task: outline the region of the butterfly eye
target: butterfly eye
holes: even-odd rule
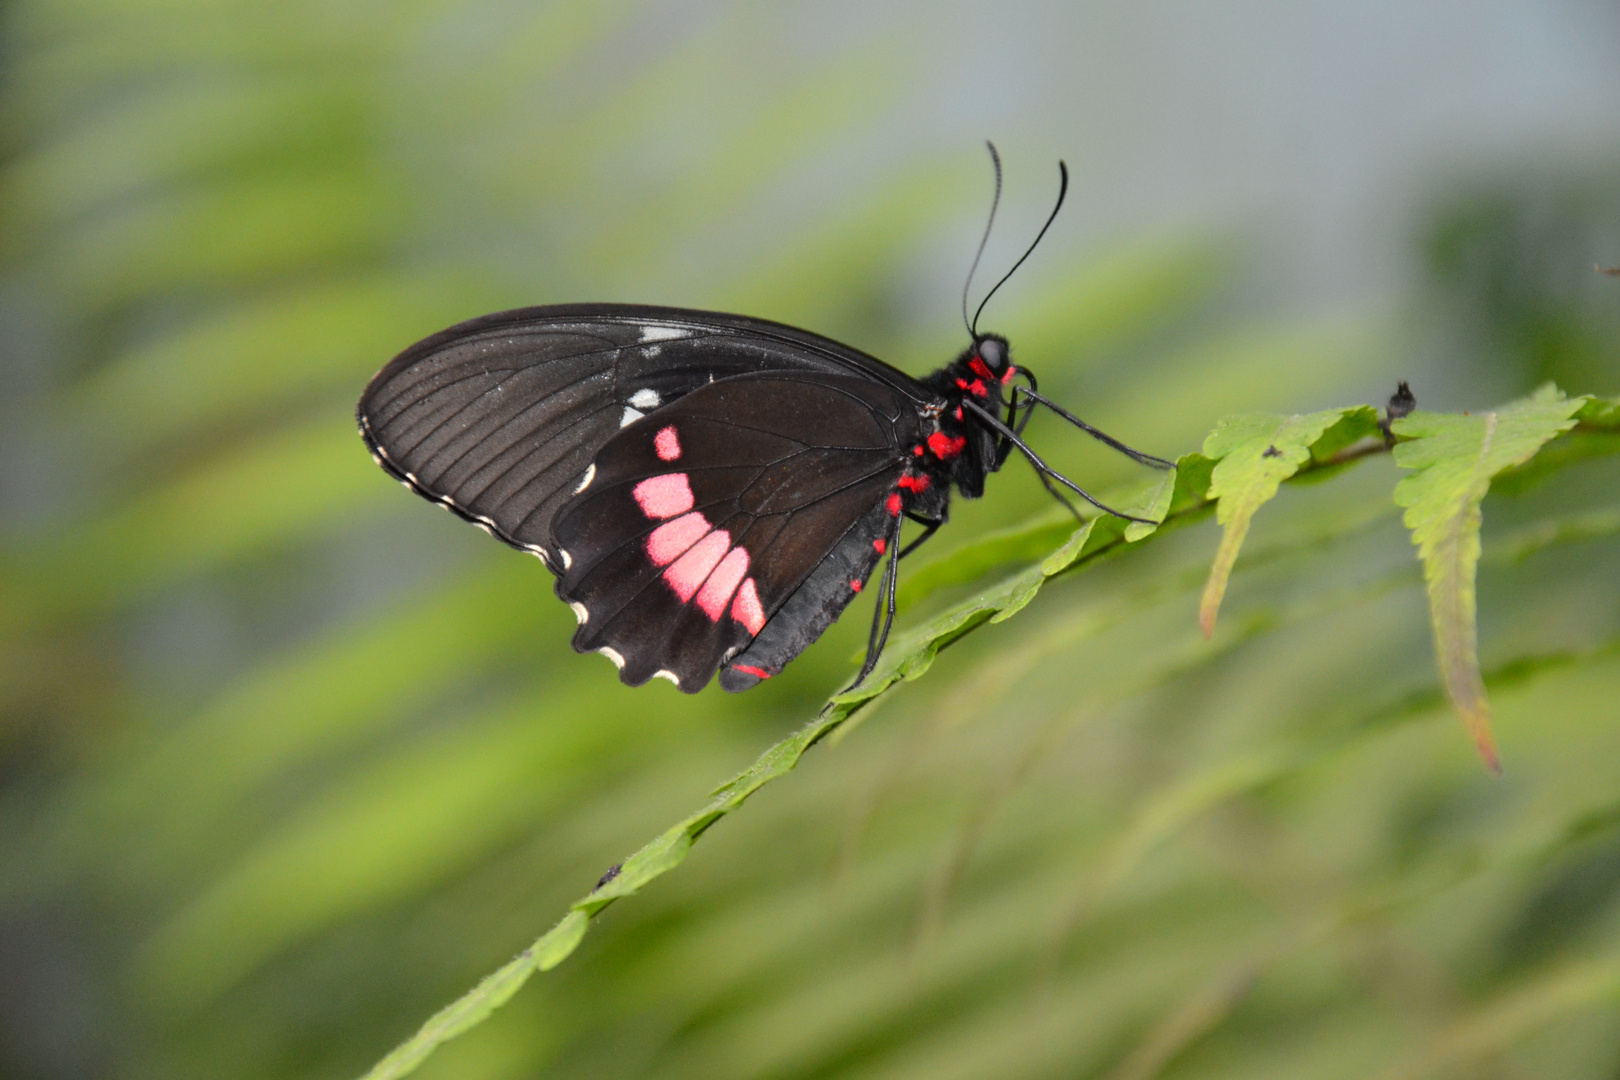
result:
[[[978,356],[993,370],[1000,369],[1005,361],[1004,347],[1000,342],[992,338],[986,338],[979,342],[977,348]]]

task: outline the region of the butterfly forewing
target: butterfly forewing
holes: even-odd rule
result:
[[[712,382],[751,372],[794,370],[834,375],[858,373],[864,380],[916,396],[916,383],[869,356],[806,332],[743,317],[624,305],[579,305],[516,310],[472,320],[420,342],[395,359],[374,378],[360,402],[359,419],[366,440],[383,465],[417,491],[484,525],[505,541],[542,555],[555,570],[562,570],[549,546],[553,517],[584,480],[599,450],[627,424]]]
[[[836,564],[838,573],[806,608],[789,655],[775,647],[768,667],[747,664],[770,675],[823,631],[869,575],[879,553],[871,541],[882,532],[883,509],[918,435],[918,414],[906,396],[872,380],[843,376],[796,377],[790,374],[732,377],[698,389],[616,433],[596,456],[588,484],[557,516],[551,541],[564,567],[557,590],[582,619],[574,645],[609,653],[632,685],[662,673],[687,690],[700,689],[723,663],[745,649],[762,630],[769,640],[789,641],[766,628],[820,566]]]

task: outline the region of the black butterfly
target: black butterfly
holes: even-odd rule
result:
[[[920,381],[856,349],[792,327],[737,315],[620,304],[531,307],[466,321],[411,346],[374,376],[357,406],[360,431],[378,463],[408,487],[544,561],[580,622],[572,645],[608,655],[631,686],[660,675],[695,693],[719,670],[724,689],[741,691],[777,673],[825,630],[863,587],[879,561],[887,559],[861,679],[871,671],[892,626],[898,560],[929,538],[947,518],[952,487],[973,499],[1015,447],[1030,460],[1050,492],[1067,503],[1052,481],[1109,510],[1044,463],[1019,437],[1037,403],[1142,462],[1169,467],[1098,432],[1041,396],[1028,369],[1012,366],[1005,337],[977,332],[962,310],[973,342],[952,363]],[[903,550],[898,541],[906,517],[926,528]],[[1060,164],[1063,188],[1038,242],[1064,201],[1068,171]]]

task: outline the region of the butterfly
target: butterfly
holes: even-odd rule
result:
[[[952,492],[974,499],[1015,448],[1028,460],[1050,492],[1078,513],[1059,488],[1117,515],[1047,464],[1021,438],[1033,410],[1041,405],[1141,463],[1171,467],[1102,433],[1039,394],[1034,374],[1012,362],[1007,338],[975,329],[984,304],[1033,251],[1061,208],[1069,177],[1062,162],[1059,198],[1041,233],[968,319],[966,285],[962,313],[972,342],[950,364],[919,380],[857,349],[791,326],[739,315],[629,304],[583,304],[531,307],[474,318],[413,344],[374,376],[357,405],[358,427],[375,460],[397,480],[518,549],[534,554],[556,575],[555,591],[579,619],[572,646],[608,656],[630,686],[661,676],[694,693],[716,676],[727,691],[742,691],[777,673],[824,632],[884,564],[860,682],[873,670],[893,624],[899,562],[947,521]],[[901,526],[909,519],[924,530],[902,549]],[[987,240],[1002,186],[999,158],[990,146],[997,181]]]

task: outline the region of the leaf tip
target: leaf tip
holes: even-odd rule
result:
[[[1206,640],[1212,638],[1213,632],[1229,578],[1235,549],[1223,538],[1222,548],[1212,566],[1201,597],[1199,608],[1199,625]]]
[[[1495,775],[1502,775],[1503,769],[1491,725],[1490,708],[1482,693],[1471,704],[1452,699],[1457,713],[1474,742],[1476,749],[1488,771]]]

